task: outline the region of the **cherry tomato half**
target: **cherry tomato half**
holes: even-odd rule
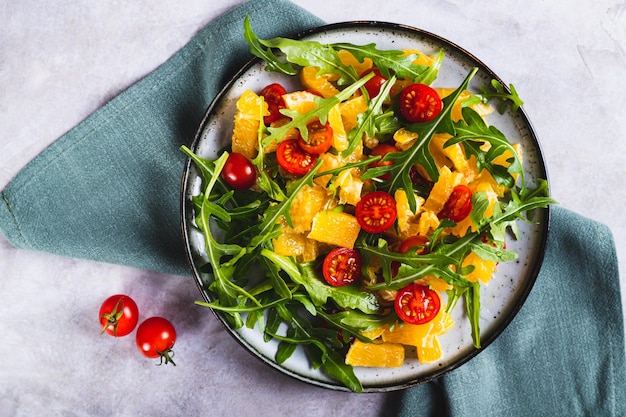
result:
[[[268,105],[269,115],[264,116],[264,123],[268,125],[284,116],[280,113],[280,109],[284,109],[286,106],[282,96],[287,93],[284,87],[278,83],[274,83],[264,87],[260,94]]]
[[[394,198],[386,192],[382,191],[375,191],[364,195],[355,207],[355,214],[358,222],[362,229],[370,233],[380,233],[390,228],[394,223],[397,217],[397,210]]]
[[[447,218],[458,223],[468,217],[472,210],[472,190],[466,185],[461,184],[454,187],[452,192],[441,211],[437,215],[439,219]]]
[[[233,152],[229,155],[221,172],[221,175],[228,185],[234,189],[247,189],[253,186],[256,182],[257,175],[255,167],[248,158],[241,154]]]
[[[127,335],[133,331],[137,324],[139,316],[139,311],[136,302],[129,296],[122,294],[118,294],[108,297],[102,304],[99,311],[99,318],[103,333],[105,332],[115,337],[119,337]]]
[[[281,142],[277,148],[276,155],[278,164],[286,171],[292,174],[300,176],[306,174],[314,166],[317,159],[317,155],[309,153],[300,147],[297,139],[288,139]]]
[[[426,122],[432,120],[441,112],[443,105],[441,99],[436,91],[428,85],[422,84],[411,84],[400,92],[399,102],[400,112],[407,121],[414,123],[419,122]]]
[[[308,141],[305,141],[300,134],[298,140],[299,146],[304,150],[312,154],[319,155],[327,151],[333,145],[333,129],[328,122],[323,126],[318,119],[307,124],[308,137]]]
[[[176,365],[172,359],[173,353],[172,349],[176,340],[176,332],[174,326],[165,318],[155,316],[147,319],[140,324],[136,333],[136,344],[140,352],[145,356],[149,358],[156,358],[161,357],[161,363]]]
[[[425,286],[413,283],[408,285],[397,292],[394,304],[394,308],[399,318],[407,323],[414,324],[424,324],[434,319],[440,309],[440,298],[436,291],[432,290]]]
[[[382,86],[387,80],[387,78],[383,77],[379,69],[377,68],[371,68],[363,73],[362,77],[367,75],[370,73],[376,74],[371,78],[364,84],[364,88],[367,90],[369,98],[372,99],[376,97],[380,92]]]
[[[375,146],[370,152],[370,156],[379,156],[383,157],[387,154],[393,152],[398,152],[399,150],[397,147],[389,143],[383,142]],[[393,161],[383,161],[379,160],[368,166],[371,168],[393,165]],[[387,173],[380,176],[378,178],[385,181],[391,179],[391,174]]]
[[[334,249],[326,255],[322,267],[323,275],[328,284],[332,286],[342,286],[351,284],[357,281],[361,277],[362,259],[360,253],[354,249],[341,247]]]

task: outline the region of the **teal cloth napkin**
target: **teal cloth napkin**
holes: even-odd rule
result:
[[[206,108],[228,79],[250,58],[242,34],[243,16],[250,14],[256,31],[262,37],[285,36],[322,24],[321,20],[286,0],[254,0],[237,7],[212,22],[173,57],[147,77],[128,89],[57,141],[25,167],[2,192],[0,207],[0,231],[17,247],[183,275],[189,275],[183,250],[179,219],[179,188],[184,162],[178,146],[190,143]],[[552,209],[550,236],[544,266],[526,303],[505,333],[472,360],[435,381],[388,395],[385,416],[533,416],[626,415],[623,325],[615,249],[610,231],[604,226],[559,207]]]
[[[243,38],[243,18],[250,14],[256,31],[264,38],[294,35],[303,30],[323,24],[321,20],[288,1],[274,0],[254,0],[241,5],[213,21],[165,63],[145,78],[115,98],[49,147],[21,170],[2,192],[0,207],[0,229],[10,242],[17,247],[183,275],[190,274],[183,248],[180,220],[179,190],[185,158],[178,148],[183,144],[190,144],[209,104],[230,78],[252,57]]]

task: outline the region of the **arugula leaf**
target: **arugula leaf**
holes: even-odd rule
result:
[[[325,45],[315,41],[300,40],[278,37],[266,40],[260,39],[254,33],[247,15],[244,24],[244,37],[250,48],[252,54],[264,60],[267,64],[266,70],[279,72],[288,75],[297,75],[299,68],[290,65],[295,64],[301,67],[308,66],[318,67],[320,73],[330,73],[339,75],[338,85],[343,85],[351,83],[357,80],[358,76],[354,68],[343,63],[334,48],[329,45]],[[271,49],[278,49],[284,54],[284,58],[287,62],[279,59]]]
[[[518,94],[513,84],[509,84],[510,92],[506,90],[502,83],[495,79],[491,79],[491,89],[486,86],[481,87],[482,94],[478,95],[481,100],[486,103],[492,99],[499,99],[500,103],[498,107],[498,113],[503,114],[506,110],[507,106],[510,102],[512,112],[516,112],[524,103]]]
[[[436,77],[443,55],[441,50],[435,64],[431,67],[419,65],[413,63],[419,56],[414,53],[405,54],[405,51],[397,50],[383,50],[377,49],[376,44],[358,45],[347,43],[335,43],[331,45],[337,50],[345,50],[351,53],[358,61],[362,62],[366,59],[371,59],[374,66],[378,68],[383,76],[389,79],[394,73],[397,78],[408,78],[416,82],[430,84]]]
[[[257,36],[252,30],[249,16],[246,16],[244,20],[244,38],[250,47],[250,52],[254,55],[262,59],[267,65],[266,70],[279,72],[288,75],[297,75],[299,70],[278,59],[271,49],[267,48],[263,48],[261,43]]]
[[[524,173],[522,163],[515,149],[505,136],[494,126],[488,126],[483,119],[476,111],[469,107],[464,107],[462,110],[463,119],[459,120],[455,125],[456,135],[447,141],[444,145],[444,147],[459,143],[463,145],[467,158],[473,155],[476,159],[479,172],[485,169],[491,174],[498,184],[504,185],[508,188],[513,188],[515,184],[515,179],[512,174],[518,174],[521,180],[522,188],[524,188]],[[510,166],[506,168],[493,162],[498,156],[502,155],[505,151],[509,151],[512,156],[510,160]],[[486,152],[479,148],[486,142],[492,145]]]

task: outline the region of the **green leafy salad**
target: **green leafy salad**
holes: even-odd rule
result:
[[[473,94],[468,87],[479,68],[472,68],[460,85],[436,87],[439,70],[446,63],[443,49],[431,57],[417,50],[379,50],[375,44],[361,45],[281,38],[259,39],[246,18],[243,34],[252,54],[264,61],[265,69],[291,78],[302,87],[289,91],[280,83],[270,83],[260,91],[247,90],[238,98],[231,144],[214,159],[203,158],[184,145],[181,150],[193,161],[203,179],[200,193],[190,198],[194,211],[193,226],[203,233],[207,263],[198,267],[209,281],[210,302],[197,302],[218,311],[232,328],[258,328],[266,342],[276,340],[275,363],[283,364],[301,347],[313,368],[357,393],[364,389],[353,368],[357,367],[402,367],[407,355],[416,355],[420,363],[437,362],[444,354],[438,339],[454,326],[451,312],[463,308],[462,320],[468,320],[474,347],[481,348],[480,320],[481,288],[489,283],[499,264],[517,259],[518,255],[506,247],[506,239],[520,239],[518,222],[532,222],[534,211],[551,205],[546,179],[526,180],[522,145],[510,143],[501,131],[485,121],[490,112],[516,112],[523,103],[512,85],[507,88],[496,80]],[[495,111],[489,103],[499,102]]]

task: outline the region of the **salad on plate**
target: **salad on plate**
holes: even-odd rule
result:
[[[375,44],[327,43],[283,38],[259,39],[246,18],[243,31],[251,52],[263,61],[266,69],[290,79],[289,83],[271,82],[258,91],[246,89],[237,100],[229,146],[215,158],[203,158],[184,145],[181,149],[201,172],[202,190],[191,198],[194,211],[193,224],[203,234],[207,263],[200,268],[209,278],[209,302],[197,302],[219,312],[232,328],[258,328],[266,342],[278,342],[274,360],[279,364],[288,360],[298,348],[304,350],[311,366],[355,392],[363,391],[354,367],[400,368],[411,354],[422,364],[439,361],[443,354],[440,339],[454,326],[453,311],[463,309],[475,348],[481,348],[481,289],[490,282],[500,264],[516,260],[518,253],[507,248],[507,239],[518,239],[518,222],[532,222],[534,211],[552,204],[545,178],[528,184],[525,177],[523,149],[485,119],[493,112],[516,111],[523,103],[512,85],[507,88],[496,80],[475,93],[468,87],[479,68],[470,69],[461,85],[437,85],[438,72],[445,63],[444,50],[430,56],[416,49],[381,50]]]

